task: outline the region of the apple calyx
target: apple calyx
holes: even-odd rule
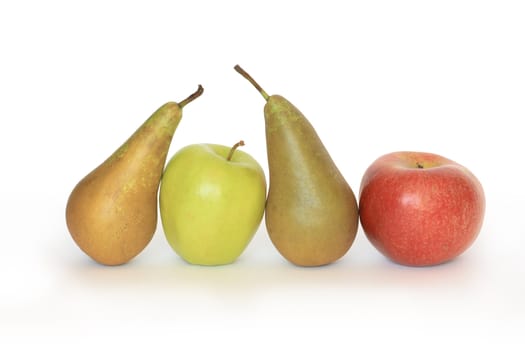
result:
[[[419,169],[423,169],[424,167],[420,162],[416,162],[416,167]]]
[[[240,141],[233,145],[226,159],[227,161],[231,161],[231,159],[236,149],[240,146],[244,146],[245,144],[243,140],[240,140]]]
[[[204,90],[202,86],[199,83],[198,88],[195,92],[179,103],[180,108],[182,108],[186,105],[194,100],[200,96],[201,96]]]

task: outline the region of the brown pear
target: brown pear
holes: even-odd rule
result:
[[[239,66],[235,66],[236,70],[254,85],[266,100],[264,111],[269,172],[269,191],[267,199],[265,219],[268,233],[274,245],[281,254],[292,263],[302,266],[317,266],[332,263],[347,253],[355,238],[358,226],[358,208],[354,193],[340,172],[311,124],[297,108],[283,97],[278,95],[269,96],[257,83],[254,79]]]
[[[66,209],[66,220],[69,231],[76,244],[91,258],[104,265],[119,265],[127,262],[140,253],[152,239],[157,223],[157,196],[159,185],[172,137],[182,117],[182,107],[202,94],[203,90],[199,84],[199,90],[180,103],[168,102],[155,111],[133,134],[133,135],[108,158],[79,182],[70,194]]]

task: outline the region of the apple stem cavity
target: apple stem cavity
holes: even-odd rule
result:
[[[236,149],[240,146],[244,146],[245,144],[243,140],[241,140],[235,144],[231,149],[226,159],[227,161],[231,161],[231,159]]]
[[[179,106],[182,108],[186,105],[194,100],[200,96],[201,96],[204,90],[202,86],[199,83],[198,88],[195,92],[179,103]]]
[[[267,102],[269,98],[269,96],[255,80],[243,69],[238,65],[234,65],[234,69],[252,84],[261,94],[265,99]]]

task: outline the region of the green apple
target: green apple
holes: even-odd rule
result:
[[[189,263],[201,265],[220,265],[232,263],[241,255],[253,237],[261,222],[264,213],[266,197],[266,180],[263,169],[253,157],[236,148],[245,143],[241,141],[232,147],[212,144],[196,144],[187,146],[178,151],[167,164],[161,181],[159,198],[161,219],[166,239],[176,253]]]

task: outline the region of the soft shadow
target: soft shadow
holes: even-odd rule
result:
[[[200,293],[222,297],[255,297],[267,291],[289,290],[293,289],[318,291],[322,289],[371,290],[399,289],[449,291],[475,285],[480,278],[480,269],[468,256],[462,256],[444,264],[428,267],[409,267],[396,264],[379,255],[368,256],[344,257],[335,263],[318,267],[302,267],[294,265],[277,255],[271,257],[257,258],[242,257],[232,264],[220,266],[201,266],[189,264],[174,254],[167,254],[156,260],[137,258],[126,264],[118,266],[104,266],[78,254],[70,258],[60,284],[65,289],[86,289],[96,291],[136,291],[152,290],[156,293]]]

